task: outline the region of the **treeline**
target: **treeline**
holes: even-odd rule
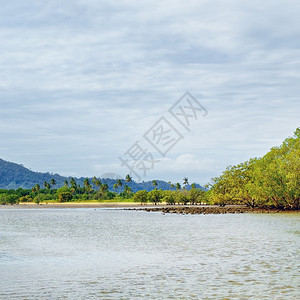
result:
[[[15,204],[27,202],[46,203],[50,201],[59,202],[83,201],[94,200],[102,201],[104,200],[127,201],[134,201],[142,204],[149,203],[157,204],[162,202],[170,205],[175,204],[195,204],[208,203],[207,194],[204,190],[198,188],[195,183],[189,185],[187,177],[183,179],[183,186],[179,183],[174,184],[170,183],[171,187],[177,190],[163,190],[157,188],[158,184],[156,180],[151,181],[154,190],[150,191],[142,190],[133,193],[131,188],[128,184],[133,180],[128,174],[124,180],[117,179],[113,187],[114,191],[110,191],[107,183],[103,183],[99,178],[94,177],[91,181],[87,178],[83,181],[83,187],[77,184],[73,177],[70,181],[66,180],[63,187],[55,189],[56,181],[52,178],[50,182],[44,182],[43,187],[37,184],[31,189],[22,189],[22,188],[6,190],[4,189],[0,190],[0,204]]]
[[[209,202],[206,191],[199,189],[193,188],[189,191],[185,189],[174,191],[166,190],[164,191],[155,189],[149,192],[145,190],[141,190],[136,192],[133,197],[134,201],[142,204],[151,203],[157,204],[162,202],[171,205],[180,204],[185,205],[190,204],[192,205],[208,203]]]
[[[297,128],[293,137],[288,138],[278,147],[272,148],[266,155],[261,158],[255,158],[235,166],[231,166],[226,169],[221,176],[213,178],[209,193],[210,202],[221,205],[232,204],[245,204],[251,207],[272,207],[282,209],[299,209],[300,191],[300,128]]]
[[[53,201],[61,202],[93,200],[104,200],[113,199],[117,196],[124,198],[132,197],[130,188],[126,185],[123,193],[110,192],[106,183],[102,183],[101,180],[94,177],[91,182],[87,177],[84,181],[84,185],[82,188],[73,177],[69,181],[65,179],[64,186],[57,189],[55,188],[56,184],[55,179],[51,179],[50,182],[45,181],[42,187],[38,183],[31,189],[25,189],[19,188],[15,190],[13,189],[8,190],[4,189],[0,189],[0,204],[17,204],[21,202],[34,202],[38,204],[42,202]],[[122,185],[121,180],[118,186]]]

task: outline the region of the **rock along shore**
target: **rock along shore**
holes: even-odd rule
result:
[[[286,212],[282,210],[274,209],[265,209],[257,208],[253,209],[246,206],[233,205],[231,206],[227,206],[223,207],[217,206],[167,206],[139,208],[129,208],[129,210],[140,210],[150,212],[175,213],[178,214],[224,214],[247,213],[271,213]],[[287,211],[288,213],[292,211]]]

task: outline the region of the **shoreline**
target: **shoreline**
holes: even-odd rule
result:
[[[62,209],[66,208],[70,209],[79,208],[113,208],[125,210],[138,211],[155,212],[179,214],[230,214],[253,213],[300,213],[300,210],[285,210],[266,208],[255,208],[253,209],[244,205],[229,205],[222,207],[215,205],[171,205],[173,206],[162,204],[158,205],[150,204],[143,204],[131,202],[101,202],[97,203],[93,202],[67,202],[63,203],[44,203],[40,204],[30,203],[25,203],[14,205],[0,205],[0,210],[7,209]]]
[[[61,203],[57,202],[51,203],[42,203],[38,204],[30,202],[29,203],[13,204],[0,205],[0,210],[3,209],[38,209],[61,208],[118,208],[123,209],[138,208],[155,207],[155,205],[153,204],[141,205],[140,203],[130,202],[65,202]]]
[[[153,207],[137,208],[127,209],[130,210],[140,210],[150,212],[160,212],[164,214],[168,213],[173,214],[205,214],[203,215],[210,214],[231,214],[254,213],[300,213],[300,210],[283,210],[274,208],[252,208],[242,205],[230,205],[223,207],[218,206],[214,205],[198,205],[200,206],[192,205],[188,205],[184,206],[169,206]]]
[[[63,203],[42,203],[38,204],[32,203],[26,203],[10,205],[0,205],[0,210],[3,209],[49,209],[74,208],[138,208],[143,207],[137,203],[129,202],[113,202],[109,203],[101,202],[97,203],[93,202],[85,202],[87,203],[79,202],[65,202]],[[153,205],[149,205],[150,208]]]

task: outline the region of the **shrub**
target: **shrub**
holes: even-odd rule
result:
[[[58,195],[59,202],[68,202],[72,200],[72,194],[69,192],[60,192]]]

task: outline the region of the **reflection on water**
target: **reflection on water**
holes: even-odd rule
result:
[[[300,297],[299,260],[300,238],[299,234],[300,214],[181,215],[116,210],[112,209],[79,209],[15,210],[0,210],[0,299],[178,299],[215,299],[232,298],[245,299],[249,298],[264,299],[295,299]]]

